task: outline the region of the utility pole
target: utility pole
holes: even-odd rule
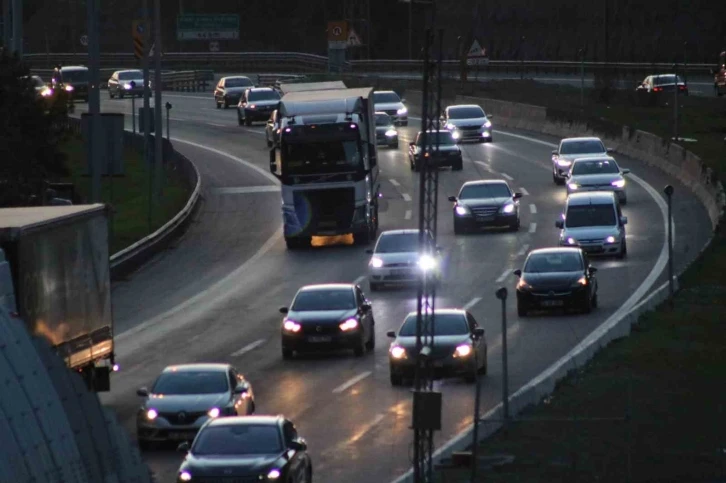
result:
[[[148,187],[148,202],[147,219],[149,233],[152,228],[153,203],[152,199],[153,185],[153,164],[151,156],[151,131],[150,104],[150,87],[149,57],[150,41],[151,37],[150,32],[150,19],[148,9],[148,0],[143,0],[142,6],[143,14],[143,35],[144,39],[143,43],[142,64],[144,81],[143,98],[143,112],[142,116],[144,132],[144,155],[149,174]]]
[[[3,31],[3,46],[7,52],[13,50],[11,44],[12,36],[11,23],[12,25],[11,8],[11,0],[2,0]]]
[[[22,60],[23,54],[23,0],[13,0],[12,5],[12,49]]]
[[[154,200],[157,207],[160,205],[162,195],[163,179],[163,127],[161,90],[162,92],[161,61],[162,44],[161,41],[161,23],[160,19],[161,13],[160,4],[160,0],[154,0],[154,31],[155,35],[154,48],[154,65],[155,69],[154,86],[155,90],[154,111],[155,128],[154,129],[155,136],[154,175],[155,186],[154,193]]]
[[[89,157],[88,164],[91,177],[91,200],[95,203],[101,202],[101,176],[103,167],[101,149],[101,141],[105,140],[106,136],[100,132],[101,127],[100,104],[100,68],[99,5],[100,0],[86,0],[87,10],[88,59],[89,75],[88,85],[89,89],[88,94],[88,151]]]

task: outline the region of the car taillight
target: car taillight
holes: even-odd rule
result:
[[[682,85],[678,87],[680,88],[679,89],[683,91],[684,90],[686,90],[686,87]]]
[[[654,87],[653,90],[654,92],[658,92],[662,91],[662,88],[658,87]]]

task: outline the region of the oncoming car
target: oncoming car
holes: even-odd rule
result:
[[[506,226],[514,232],[520,228],[519,201],[523,194],[519,192],[513,192],[505,180],[479,180],[464,183],[459,192],[458,196],[450,196],[448,200],[454,202],[453,211],[454,234],[464,233],[483,226]]]
[[[556,221],[555,226],[561,229],[559,240],[559,246],[572,246],[581,247],[587,254],[608,255],[614,255],[622,259],[627,253],[627,246],[625,226],[628,222],[627,217],[622,215],[621,207],[614,193],[610,191],[598,191],[594,192],[576,193],[568,196],[562,219]]]
[[[375,91],[373,94],[374,106],[374,110],[378,112],[383,112],[390,115],[395,125],[404,126],[408,126],[408,110],[404,104],[405,100],[400,98],[396,92],[392,91]]]
[[[454,171],[461,171],[463,168],[463,158],[461,150],[457,144],[451,132],[447,130],[429,130],[426,134],[426,145],[424,146],[423,132],[419,132],[415,141],[409,143],[409,161],[411,170],[416,172],[420,171],[424,162],[427,162],[437,168],[444,167],[450,167]]]
[[[268,121],[272,112],[278,108],[281,97],[279,91],[272,88],[250,88],[245,91],[241,97],[237,107],[238,117],[238,124],[243,125],[250,126],[253,122]]]
[[[558,149],[552,151],[552,174],[554,183],[560,185],[564,185],[572,163],[574,159],[591,155],[607,155],[612,152],[612,149],[606,148],[601,140],[596,137],[575,137],[561,139]]]
[[[480,106],[471,104],[473,105],[458,105],[448,106],[445,111],[442,121],[446,129],[450,130],[454,138],[458,142],[466,141],[485,142],[492,142],[492,124],[490,120],[493,116],[488,116]]]
[[[621,169],[613,157],[588,157],[584,158],[576,158],[573,163],[567,178],[567,194],[591,191],[611,191],[615,192],[621,204],[625,205],[627,202],[625,174],[631,173],[629,169]]]
[[[389,115],[383,112],[375,112],[376,144],[386,146],[390,148],[397,149],[399,145],[399,136],[393,121]]]
[[[404,229],[385,231],[380,234],[374,249],[367,251],[371,256],[368,266],[368,276],[371,291],[377,291],[385,284],[408,284],[417,283],[424,277],[431,277],[435,281],[439,281],[441,277],[441,260],[440,249],[435,244],[432,234],[427,231],[424,235],[424,246],[422,250],[419,243],[419,229]]]

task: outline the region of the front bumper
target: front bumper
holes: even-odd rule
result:
[[[619,255],[622,250],[622,245],[620,240],[618,239],[613,243],[607,243],[603,240],[600,239],[596,240],[577,240],[578,245],[571,245],[565,242],[566,238],[559,241],[559,246],[571,247],[572,246],[578,246],[589,255],[602,255],[606,256],[611,255]]]
[[[466,227],[489,226],[508,226],[516,223],[519,214],[515,211],[511,213],[505,213],[497,212],[492,215],[484,215],[480,216],[475,214],[459,215],[454,213],[455,222]]]
[[[153,442],[180,441],[192,441],[201,427],[209,418],[206,414],[197,418],[189,424],[171,424],[167,419],[160,415],[154,421],[149,421],[142,417],[137,417],[137,439],[140,441]]]
[[[270,108],[244,109],[244,118],[253,121],[267,121],[275,108],[271,107]]]
[[[457,164],[463,162],[461,153],[453,153],[451,154],[435,156],[431,156],[429,161],[433,166],[440,167],[452,167]],[[415,156],[415,162],[417,166],[422,166],[425,159],[421,156]]]
[[[417,283],[423,278],[426,273],[414,264],[413,266],[391,267],[386,267],[386,266],[378,268],[369,267],[369,281],[376,283],[407,284]]]
[[[337,220],[331,220],[319,221],[318,224],[302,223],[298,217],[294,207],[283,205],[282,211],[284,226],[284,237],[293,237],[330,236],[364,233],[369,230],[369,221],[367,211],[367,204],[355,207],[352,214],[352,219],[350,223]]]
[[[431,361],[434,378],[438,379],[471,374],[476,371],[476,362],[473,353],[466,357],[454,357],[452,355],[441,358],[436,358]],[[391,375],[409,379],[414,377],[416,362],[416,358],[395,359],[389,356],[389,365]]]
[[[378,135],[376,137],[376,144],[379,146],[398,146],[399,138],[398,134],[394,135],[396,136],[392,136]]]
[[[614,192],[618,198],[621,202],[626,200],[627,198],[625,187],[621,188],[615,187],[611,185],[599,186],[581,186],[575,189],[571,188],[568,184],[567,189],[567,194],[598,191]]]
[[[476,129],[455,129],[454,132],[456,137],[456,141],[460,143],[461,142],[472,141],[476,142],[487,141],[491,141],[492,139],[491,128],[478,128]]]
[[[327,351],[345,349],[352,349],[360,347],[363,335],[360,329],[347,332],[337,331],[332,333],[327,331],[317,334],[315,331],[307,332],[303,329],[302,333],[292,334],[285,332],[282,333],[282,349],[304,352]]]
[[[535,288],[526,290],[517,289],[517,299],[518,305],[522,306],[526,309],[543,309],[562,308],[566,309],[571,308],[579,308],[586,304],[589,294],[588,287],[582,286],[581,287],[571,288],[566,287],[552,290],[548,289],[539,289]]]

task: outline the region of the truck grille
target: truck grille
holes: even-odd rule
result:
[[[349,233],[351,228],[355,209],[355,192],[353,187],[347,188],[295,191],[294,196],[295,209],[298,219],[303,227],[307,227],[307,231],[311,234],[334,232],[338,234]]]

